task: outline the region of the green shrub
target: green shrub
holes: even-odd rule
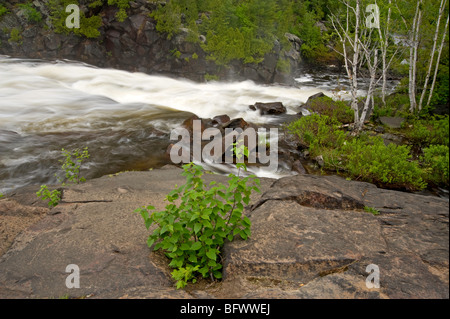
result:
[[[311,155],[315,156],[318,155],[316,151],[326,147],[339,148],[342,144],[346,137],[345,133],[338,127],[342,124],[334,118],[325,115],[313,114],[312,115],[303,117],[300,120],[293,122],[287,126],[287,131],[297,137],[300,144],[304,147],[310,148]]]
[[[89,38],[96,38],[100,36],[100,31],[98,30],[102,25],[102,18],[97,15],[93,15],[89,17],[86,17],[84,12],[80,9],[80,28],[75,28],[71,29],[67,28],[66,24],[66,20],[70,13],[65,12],[65,9],[68,5],[73,4],[79,5],[78,1],[74,0],[48,0],[47,5],[49,10],[52,23],[55,33],[61,33],[66,34],[73,33],[79,36]],[[97,1],[90,4],[94,6],[98,5]]]
[[[82,150],[76,149],[70,152],[62,148],[62,154],[65,160],[60,160],[62,170],[65,172],[65,178],[63,179],[54,174],[62,184],[64,186],[67,181],[72,182],[78,184],[81,182],[86,182],[85,178],[79,176],[80,168],[83,160],[89,158],[88,148],[87,147]],[[40,199],[44,200],[49,200],[48,204],[50,208],[56,207],[59,203],[61,199],[61,192],[57,190],[50,192],[46,184],[41,186],[40,190],[36,194]]]
[[[117,6],[119,9],[119,10],[116,14],[116,18],[119,22],[123,22],[128,16],[126,12],[126,8],[127,9],[130,7],[129,2],[128,0],[108,0],[108,4]]]
[[[42,16],[40,12],[33,7],[31,3],[26,3],[25,4],[21,4],[17,5],[23,10],[24,10],[26,18],[30,22],[38,23],[42,21]]]
[[[405,145],[400,146],[393,144],[386,146],[382,138],[362,136],[353,138],[345,143],[340,150],[342,158],[343,167],[348,175],[355,179],[378,184],[388,184],[394,187],[416,190],[424,189],[427,185],[422,178],[423,172],[418,163],[419,162],[411,161],[410,147]]]
[[[408,123],[404,124],[404,133],[409,140],[415,144],[423,146],[434,145],[449,145],[449,116],[439,116],[437,115],[427,119],[411,119]]]
[[[57,190],[53,190],[51,193],[50,191],[46,185],[41,185],[40,189],[36,194],[41,200],[46,201],[44,200],[49,200],[48,204],[49,208],[51,208],[56,207],[59,203],[61,199],[61,192]]]
[[[312,114],[288,125],[287,132],[297,137],[299,144],[304,148],[309,148],[311,158],[323,156],[323,169],[341,172],[348,177],[359,180],[373,183],[394,188],[404,188],[412,190],[419,190],[425,188],[427,184],[422,177],[424,173],[417,161],[411,161],[410,147],[391,144],[386,146],[382,138],[378,137],[370,137],[364,134],[357,137],[348,136],[340,127],[340,122],[335,119],[324,115]]]
[[[449,147],[445,145],[433,145],[423,150],[424,154],[421,159],[425,168],[426,173],[424,175],[424,179],[435,184],[449,186]]]
[[[341,101],[335,101],[329,97],[326,96],[315,99],[311,102],[309,107],[310,111],[318,113],[322,115],[325,115],[331,118],[334,118],[341,123],[345,124],[354,122],[354,112],[345,102]]]
[[[12,43],[23,44],[23,38],[21,34],[21,31],[17,28],[13,28],[10,33],[10,37],[8,40],[8,42]]]
[[[81,182],[86,182],[86,178],[80,177],[80,170],[83,160],[87,159],[90,157],[87,146],[83,150],[77,149],[69,152],[63,148],[62,152],[64,159],[59,161],[62,165],[62,169],[65,173],[64,179],[58,178],[58,179],[64,186],[67,181],[77,184]]]
[[[173,190],[167,197],[168,204],[164,211],[151,213],[156,209],[152,206],[140,208],[134,212],[141,214],[148,230],[153,225],[157,226],[147,240],[147,244],[151,248],[155,243],[154,250],[162,249],[171,260],[169,266],[176,269],[172,274],[173,278],[177,281],[177,288],[183,288],[199,272],[204,278],[208,276],[218,279],[222,278],[221,250],[226,240],[232,241],[238,234],[245,241],[251,234],[251,223],[248,217],[243,215],[244,204],[248,205],[252,191],[258,191],[259,180],[251,176],[245,178],[231,174],[227,186],[213,182],[207,187],[202,179],[203,171],[202,167],[192,164],[183,166],[186,179],[186,184]],[[246,169],[245,164],[237,164],[240,173],[242,168]],[[177,200],[179,205],[174,204]]]
[[[380,211],[375,208],[371,207],[365,206],[364,210],[369,213],[374,214],[372,215],[376,216],[380,215]]]
[[[9,13],[9,11],[4,5],[0,4],[0,18],[4,15],[8,13]]]

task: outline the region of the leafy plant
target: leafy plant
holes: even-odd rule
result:
[[[194,277],[194,273],[199,270],[200,266],[198,265],[194,267],[188,264],[186,268],[182,267],[173,271],[172,276],[177,282],[176,287],[177,285],[177,289],[181,289],[185,287],[189,281],[192,281],[192,283],[196,283],[196,279]]]
[[[19,4],[18,7],[25,11],[24,12],[26,17],[29,22],[33,22],[38,23],[42,21],[42,14],[38,10],[33,7],[31,3],[26,3],[24,4]]]
[[[439,116],[437,115],[432,117],[424,119],[420,119],[416,118],[411,120],[405,124],[405,128],[404,133],[408,139],[415,144],[423,146],[436,145],[449,145],[449,116]]]
[[[49,200],[48,204],[49,208],[51,208],[56,207],[59,203],[61,199],[61,192],[57,190],[53,190],[51,193],[50,191],[46,185],[41,185],[41,186],[40,190],[35,194],[44,201]]]
[[[86,147],[82,150],[76,149],[70,152],[63,148],[62,151],[65,160],[61,160],[58,162],[62,163],[62,168],[65,173],[65,180],[61,180],[58,176],[58,179],[64,186],[66,181],[71,182],[78,184],[81,182],[85,182],[87,180],[84,178],[79,176],[81,165],[84,159],[88,159],[90,156],[88,151],[88,147]]]
[[[108,0],[108,4],[111,5],[116,5],[119,9],[119,10],[116,14],[116,18],[119,22],[123,22],[128,16],[126,10],[126,9],[130,7],[129,2],[128,0]]]
[[[336,118],[327,116],[325,115],[313,114],[306,117],[302,117],[300,120],[293,122],[287,126],[287,131],[297,137],[300,144],[304,147],[310,148],[311,156],[318,156],[321,150],[325,147],[331,147],[336,148],[340,147],[346,138],[346,134],[338,128],[342,125]]]
[[[310,111],[317,113],[321,115],[325,115],[331,118],[335,118],[339,122],[345,124],[354,122],[354,112],[345,102],[341,101],[335,101],[329,97],[325,96],[313,100],[309,107]]]
[[[240,177],[241,170],[247,170],[244,163],[237,164],[238,170],[238,175],[230,174],[227,186],[213,182],[206,186],[202,180],[203,168],[192,163],[183,166],[184,171],[182,175],[186,177],[186,184],[173,190],[167,197],[168,204],[164,211],[150,213],[156,209],[152,206],[140,208],[135,211],[143,217],[147,229],[155,225],[156,227],[146,242],[150,248],[154,245],[154,250],[162,249],[171,260],[169,266],[176,269],[172,274],[177,283],[177,288],[181,288],[194,278],[195,273],[199,273],[205,278],[209,275],[213,280],[222,278],[221,250],[226,240],[232,241],[238,235],[245,240],[251,235],[251,222],[248,217],[243,215],[244,204],[248,205],[252,191],[258,191],[259,180],[252,176]],[[235,147],[235,151],[239,159],[249,152],[244,146]],[[179,200],[178,206],[174,203]]]
[[[423,150],[424,155],[421,157],[426,173],[423,178],[429,181],[439,185],[446,185],[448,188],[449,182],[449,147],[445,145],[433,145]]]
[[[4,5],[0,4],[0,18],[4,15],[8,13],[9,13],[9,11]]]
[[[419,190],[424,189],[427,185],[425,181],[421,177],[423,173],[417,161],[411,161],[410,147],[405,145],[399,146],[393,144],[385,145],[383,139],[379,137],[374,137],[362,136],[350,140],[345,143],[340,150],[342,158],[342,167],[346,173],[355,178],[361,180],[374,183],[387,184],[397,187],[402,187],[414,190]]]
[[[365,206],[364,210],[369,213],[374,214],[372,215],[376,216],[380,215],[379,209],[378,211],[376,208]]]
[[[10,37],[8,41],[8,42],[12,43],[16,43],[21,45],[23,42],[23,38],[21,34],[21,31],[17,28],[13,28],[10,33]]]
[[[62,179],[55,174],[59,181],[64,186],[67,181],[72,182],[78,184],[81,182],[86,182],[85,178],[79,176],[81,164],[84,159],[88,159],[90,156],[88,152],[88,147],[86,147],[82,150],[76,149],[70,152],[63,148],[62,153],[64,157],[64,160],[59,160],[60,163],[62,163],[62,169],[65,173],[65,179]],[[48,204],[50,208],[56,207],[59,203],[61,199],[61,192],[57,190],[51,192],[46,185],[41,185],[40,190],[35,194],[44,201],[49,200]]]
[[[66,12],[65,9],[68,5],[73,4],[79,5],[79,1],[75,0],[48,0],[47,5],[49,10],[52,23],[55,33],[61,33],[66,34],[73,33],[78,36],[82,36],[88,38],[96,38],[100,36],[100,31],[98,30],[102,25],[102,19],[99,15],[94,15],[87,17],[84,11],[80,9],[80,28],[75,28],[71,29],[67,28],[66,24],[66,20],[70,13]],[[90,3],[89,7],[93,8],[102,4],[98,1],[93,1],[95,2]]]

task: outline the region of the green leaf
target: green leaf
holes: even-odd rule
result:
[[[201,249],[199,248],[202,248],[202,246],[201,242],[195,242],[193,245],[192,243],[191,250],[195,250],[194,251]]]
[[[196,235],[203,227],[204,226],[200,223],[196,223],[194,226],[194,231]]]
[[[147,241],[147,244],[149,248],[154,244],[155,240],[150,237],[149,237]]]
[[[216,252],[214,250],[210,250],[206,252],[206,255],[208,258],[213,260],[216,261],[217,257]]]

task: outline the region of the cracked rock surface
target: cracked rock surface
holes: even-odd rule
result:
[[[302,175],[282,179],[274,183],[253,208],[249,215],[253,223],[252,236],[249,241],[235,241],[225,247],[224,281],[236,280],[242,283],[242,278],[267,278],[291,283],[291,288],[278,287],[258,288],[240,296],[246,298],[396,298],[448,298],[449,271],[448,266],[449,254],[448,201],[437,198],[380,189],[370,184],[350,181],[334,176],[321,176]],[[367,289],[366,280],[371,273],[365,271],[368,265],[377,265],[380,272],[380,289]],[[381,214],[375,216],[361,209],[367,206],[377,209]]]
[[[240,298],[262,299],[281,298],[285,299],[312,298],[449,298],[449,255],[448,200],[380,189],[371,184],[347,181],[343,178],[305,175],[289,177],[278,180],[262,179],[261,194],[255,194],[246,212],[252,222],[252,236],[248,241],[236,240],[226,244],[223,252],[224,278],[222,282],[212,284],[204,279],[184,290],[175,290],[166,258],[160,254],[151,252],[145,243],[149,233],[144,226],[141,216],[133,213],[136,208],[152,204],[159,210],[165,209],[165,197],[175,186],[184,184],[182,170],[173,166],[149,172],[131,172],[108,176],[64,189],[62,203],[51,211],[35,200],[35,189],[28,188],[18,191],[7,199],[0,200],[0,235],[11,225],[18,225],[3,244],[0,260],[0,298],[57,298],[62,296],[100,298]],[[68,289],[65,284],[68,274],[65,270],[70,263],[80,267],[80,289]],[[368,265],[377,265],[380,271],[380,289],[369,289],[366,285]],[[206,174],[205,179],[226,183],[227,177]],[[377,209],[380,213],[377,217],[363,210],[365,206]]]

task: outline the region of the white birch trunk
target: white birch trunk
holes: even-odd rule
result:
[[[447,35],[447,32],[449,24],[449,17],[448,15],[445,27],[444,32],[440,46],[436,64],[435,69],[434,77],[432,83],[428,99],[427,106],[430,106],[435,86],[437,78],[442,51],[445,43],[445,39]]]
[[[433,41],[433,48],[432,48],[430,61],[426,75],[425,81],[418,107],[419,111],[422,110],[423,103],[428,86],[428,84],[431,74],[436,49],[437,45],[440,28],[440,22],[442,18],[447,0],[441,0],[441,2],[439,12],[439,16],[436,25],[436,29]]]

